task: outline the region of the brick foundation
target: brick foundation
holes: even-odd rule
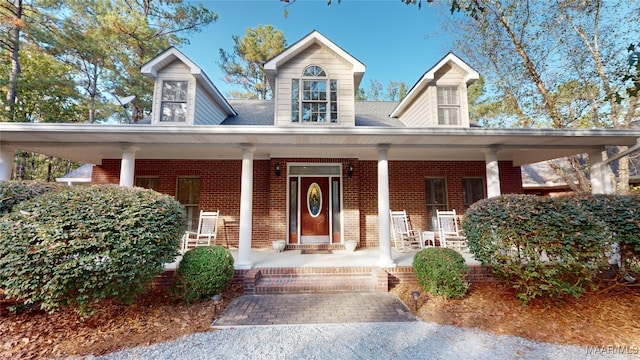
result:
[[[366,291],[386,292],[400,284],[405,284],[418,287],[418,282],[413,272],[413,266],[401,266],[393,268],[367,267],[304,267],[254,268],[246,270],[235,270],[232,283],[243,285],[244,294],[275,293],[325,292]],[[499,282],[491,274],[489,270],[480,266],[469,266],[468,281],[472,283],[490,283]],[[162,285],[170,285],[175,272],[171,270],[157,277],[156,282]],[[269,278],[269,290],[260,290],[260,281],[264,278]]]

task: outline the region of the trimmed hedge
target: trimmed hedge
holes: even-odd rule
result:
[[[17,181],[0,181],[0,216],[10,212],[14,206],[22,202],[55,189],[58,189],[64,187],[64,185],[57,183]]]
[[[578,206],[582,206],[605,224],[606,228],[611,232],[612,241],[620,244],[620,248],[623,261],[640,261],[640,196],[604,195],[599,194],[591,196],[574,197],[567,199]]]
[[[566,198],[541,197],[528,195],[506,195],[480,201],[472,205],[465,215],[463,226],[470,250],[483,265],[489,267],[494,275],[511,283],[518,292],[517,296],[524,304],[537,297],[556,297],[566,295],[578,296],[585,291],[597,274],[607,266],[606,250],[611,246],[611,235],[601,217],[593,215],[583,201],[570,201]]]
[[[126,303],[132,303],[136,295],[142,291],[145,284],[163,271],[162,265],[175,259],[186,220],[185,212],[179,203],[169,196],[139,188],[124,188],[113,186],[94,186],[90,187],[67,187],[47,193],[17,205],[13,212],[3,217],[0,223],[0,285],[7,296],[22,301],[25,306],[39,305],[41,309],[52,312],[63,306],[73,306],[82,314],[90,314],[92,305],[106,298],[114,298]]]
[[[222,292],[231,281],[234,274],[234,260],[230,252],[226,248],[219,246],[196,247],[186,252],[183,257],[176,272],[172,286],[172,292],[187,303],[205,299]]]
[[[461,298],[467,293],[469,284],[466,280],[468,269],[461,254],[452,249],[446,248],[436,248],[435,247],[422,249],[415,256],[413,262],[414,273],[419,283],[423,290],[434,295],[441,295],[447,298]]]

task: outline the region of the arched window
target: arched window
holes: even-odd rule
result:
[[[338,119],[337,102],[337,80],[333,80],[329,79],[324,69],[319,66],[312,65],[305,68],[302,74],[302,79],[292,79],[292,122],[313,123],[337,123]]]

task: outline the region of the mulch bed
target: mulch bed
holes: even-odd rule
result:
[[[524,306],[517,300],[514,290],[506,285],[497,283],[488,284],[472,284],[466,297],[459,299],[447,299],[423,295],[419,298],[417,315],[425,321],[458,326],[478,328],[492,333],[518,336],[545,342],[606,347],[607,346],[640,346],[640,286],[618,287],[606,291],[585,293],[581,298],[568,297],[551,301],[535,300]],[[417,290],[415,286],[401,285],[392,290],[414,311],[414,302],[410,292]]]
[[[211,300],[188,306],[176,303],[169,294],[167,286],[151,286],[132,306],[123,305],[112,301],[106,301],[99,306],[96,313],[85,320],[71,309],[66,309],[54,314],[49,314],[39,311],[17,314],[12,313],[7,308],[14,304],[0,295],[0,359],[26,359],[55,358],[76,355],[101,355],[130,347],[168,341],[191,333],[212,331],[211,323],[235,297],[242,295],[242,285],[230,285],[222,295],[222,303],[216,308]]]
[[[211,323],[234,298],[242,295],[242,285],[230,285],[223,294],[222,302],[217,309],[211,300],[189,306],[178,304],[170,297],[166,286],[154,286],[141,296],[133,306],[127,306],[108,301],[100,305],[96,314],[84,320],[69,308],[54,314],[37,311],[15,314],[7,310],[13,303],[0,295],[0,359],[24,359],[61,358],[78,355],[101,355],[130,347],[168,341],[192,333],[212,331]],[[626,287],[585,294],[580,299],[566,298],[552,302],[534,301],[524,308],[516,298],[514,291],[505,285],[493,284],[473,284],[467,296],[461,299],[451,300],[421,294],[416,312],[411,292],[417,290],[417,286],[399,285],[392,289],[423,321],[466,327],[473,327],[498,334],[507,334],[553,343],[599,346],[639,346],[640,332],[640,287]]]

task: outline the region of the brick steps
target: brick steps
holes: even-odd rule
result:
[[[244,294],[280,294],[303,293],[328,293],[351,292],[388,292],[388,274],[379,267],[340,267],[338,268],[254,268],[245,273],[244,282]]]

